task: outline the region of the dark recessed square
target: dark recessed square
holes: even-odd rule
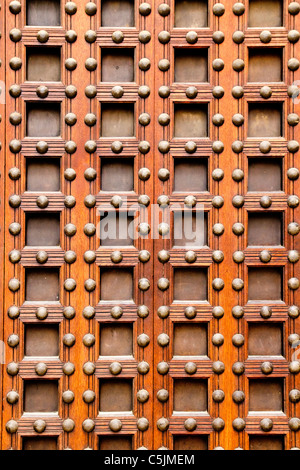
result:
[[[283,78],[283,68],[282,63],[283,49],[281,48],[274,49],[268,48],[249,48],[249,63],[248,82],[281,82]]]
[[[249,442],[250,450],[255,451],[263,451],[268,450],[273,451],[280,451],[284,450],[284,436],[282,435],[263,436],[259,435],[250,435],[249,438]]]
[[[128,436],[124,435],[120,436],[101,436],[103,435],[99,436],[99,450],[107,451],[116,450],[127,451],[132,450],[132,436]]]
[[[174,158],[174,191],[183,192],[201,192],[208,191],[208,163],[207,159],[193,158]]]
[[[207,300],[207,268],[175,268],[174,271],[174,300],[181,301],[202,301]]]
[[[178,103],[174,105],[174,116],[175,120],[174,129],[174,137],[194,137],[199,138],[208,137],[208,106],[206,103],[188,104],[178,104]]]
[[[133,388],[132,379],[100,379],[100,396],[99,398],[100,412],[121,412],[132,411],[133,407]]]
[[[26,0],[27,14],[27,20],[26,24],[30,26],[60,26],[61,23],[60,18],[60,0]]]
[[[208,352],[207,341],[207,323],[195,323],[191,324],[181,323],[174,323],[174,356],[206,356]]]
[[[208,26],[208,0],[175,0],[175,19],[174,23],[175,27],[180,28],[203,28]]]
[[[59,326],[56,324],[47,324],[43,325],[27,325],[25,328],[25,356],[39,356],[43,357],[52,356],[59,356]]]
[[[174,382],[174,408],[173,406],[174,411],[185,412],[196,412],[207,411],[207,404],[208,400],[207,395],[208,393],[207,380],[197,379],[175,379]]]
[[[266,301],[271,300],[277,301],[282,299],[282,283],[283,273],[282,268],[278,267],[279,268],[248,268],[248,300],[254,300],[258,301],[262,300]]]
[[[47,436],[49,437],[23,437],[22,440],[22,449],[25,450],[29,450],[33,451],[34,450],[38,451],[45,450],[57,450],[58,445],[57,441],[57,437],[53,437]]]
[[[58,412],[58,380],[24,380],[24,412]]]
[[[275,191],[282,191],[282,159],[271,158],[267,159],[249,158],[248,161],[248,191],[258,191],[262,192]]]
[[[124,48],[106,49],[102,48],[101,51],[102,64],[101,71],[101,78],[102,82],[134,82],[134,48]]]
[[[208,49],[204,48],[200,48],[190,49],[186,48],[180,49],[175,48],[174,51],[175,56],[174,77],[174,81],[177,82],[193,83],[206,82],[208,81]]]
[[[121,211],[117,213],[115,211],[105,213],[100,219],[100,246],[132,246],[134,238],[134,218],[126,213],[128,212]]]
[[[282,245],[282,226],[283,218],[282,213],[258,213],[248,212],[248,246],[263,246]]]
[[[100,324],[100,356],[133,356],[133,325],[129,323],[125,324],[117,323],[119,324]]]
[[[124,103],[120,104],[108,103],[102,103],[101,108],[101,137],[132,137],[135,135],[134,116],[134,103]]]
[[[134,0],[102,0],[101,5],[102,23],[101,21],[102,27],[133,27],[135,23],[134,16]]]
[[[60,214],[42,213],[26,213],[26,246],[60,246]]]
[[[27,185],[26,190],[31,191],[39,192],[46,191],[44,192],[59,191],[60,189],[60,159],[56,158],[50,159],[30,158],[26,158],[27,176],[26,181]],[[41,178],[41,175],[47,176]]]
[[[265,137],[269,138],[276,137],[280,137],[283,135],[282,116],[282,103],[248,103],[249,110],[248,117],[248,137]]]
[[[208,436],[206,435],[197,435],[193,436],[185,435],[174,435],[173,438],[173,444],[174,450],[181,451],[181,450],[185,451],[192,450],[208,450]]]
[[[36,103],[27,103],[26,109],[27,113],[27,130],[26,135],[29,137],[55,137],[60,136],[60,103],[50,103],[46,102],[42,104]]]
[[[25,272],[26,284],[26,296],[25,294],[26,301],[30,301],[34,302],[39,301],[59,301],[59,269],[51,268],[26,268]]]
[[[105,301],[124,301],[133,300],[133,270],[130,268],[102,268],[100,272],[100,300]]]
[[[125,192],[134,190],[134,163],[133,159],[127,158],[118,159],[118,158],[111,159],[101,158],[101,191],[118,192]]]
[[[249,356],[277,356],[283,354],[283,327],[281,323],[271,323],[267,324],[261,323],[256,323],[250,322],[248,328],[248,352]]]
[[[173,242],[174,246],[205,246],[208,244],[207,227],[208,221],[207,217],[207,213],[197,211],[197,213],[190,211],[184,214],[182,211],[175,211],[174,214],[174,227]]]
[[[282,0],[249,0],[249,12],[248,23],[249,27],[265,28],[266,27],[279,27],[283,25],[283,4]]]
[[[249,411],[258,412],[283,411],[284,382],[283,379],[271,379],[254,379],[249,381]]]
[[[26,79],[29,81],[47,81],[45,82],[60,81],[61,79],[61,49],[52,47],[27,47],[26,50],[27,67],[26,74],[27,72]]]

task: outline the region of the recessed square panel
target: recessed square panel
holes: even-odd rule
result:
[[[280,137],[283,135],[282,120],[282,103],[249,103],[248,126],[248,137],[265,137],[269,138],[276,137]]]
[[[128,49],[124,48],[120,49],[119,48],[109,49],[101,48],[102,65],[101,70],[101,78],[102,82],[134,82],[134,49],[132,48]]]
[[[250,450],[255,451],[264,451],[268,450],[273,451],[280,451],[284,450],[284,436],[282,435],[271,435],[266,436],[260,435],[250,435],[249,438],[249,445]]]
[[[26,77],[28,81],[61,81],[61,48],[45,47],[26,47],[27,68],[26,73],[27,73]]]
[[[179,49],[175,48],[174,51],[175,56],[174,79],[175,82],[195,83],[204,82],[208,82],[208,49],[204,48],[196,48],[192,49],[184,48]]]
[[[128,436],[124,435],[120,436],[105,436],[101,435],[99,438],[99,450],[105,451],[118,450],[123,451],[127,451],[132,450],[132,436]]]
[[[27,111],[27,131],[26,135],[29,137],[55,137],[60,136],[60,103],[50,103],[46,102],[41,104],[39,103],[27,103],[26,109]]]
[[[134,103],[123,103],[119,104],[109,103],[102,103],[101,108],[101,137],[132,137],[135,135],[134,116]]]
[[[207,344],[207,324],[203,323],[195,323],[191,324],[181,323],[174,323],[174,356],[206,356],[208,351]]]
[[[248,329],[248,354],[252,356],[256,356],[263,355],[261,356],[269,355],[271,356],[282,355],[283,351],[283,329],[281,323],[270,323],[266,324],[262,323],[256,323],[250,322]]]
[[[102,27],[133,27],[135,23],[134,18],[134,0],[101,0]]]
[[[191,193],[192,192],[201,192],[208,191],[208,163],[207,159],[193,158],[174,158],[174,191]]]
[[[31,437],[23,437],[22,440],[22,449],[25,450],[29,450],[33,451],[34,450],[38,451],[45,450],[57,450],[58,447],[57,442],[57,437],[49,437],[51,436],[43,437],[33,437],[29,436]]]
[[[25,356],[59,356],[59,326],[56,324],[46,324],[44,325],[27,325],[25,329]]]
[[[206,435],[196,435],[192,436],[186,435],[174,435],[173,438],[173,442],[174,450],[178,451],[201,450],[208,450],[208,436]]]
[[[24,412],[58,412],[58,380],[24,380]]]
[[[180,28],[203,28],[208,26],[208,0],[175,0],[175,27]]]
[[[115,212],[108,212],[103,215],[100,220],[100,242],[101,246],[132,246],[134,242],[133,240],[134,236],[134,218],[126,213],[128,212],[121,211],[117,213]]]
[[[60,191],[60,159],[54,158],[50,159],[30,158],[26,158],[27,174],[26,183],[27,185],[26,190],[29,191],[39,192],[46,191],[44,192],[56,191]],[[46,177],[41,178],[41,175],[45,175]]]
[[[270,49],[272,48],[249,48],[249,63],[248,82],[281,82],[283,78],[283,69],[282,62],[283,48]]]
[[[207,384],[207,380],[197,379],[175,379],[174,382],[174,408],[173,406],[174,411],[185,412],[194,412],[207,411],[207,395],[208,391]]]
[[[278,191],[282,190],[282,159],[271,158],[267,159],[249,158],[248,161],[248,191],[260,191],[258,192]]]
[[[283,379],[272,379],[268,378],[263,380],[259,379],[254,379],[249,381],[249,411],[260,412],[283,411],[283,406],[284,384]]]
[[[283,275],[282,268],[249,268],[248,273],[248,300],[273,300],[275,301],[282,300],[282,277]]]
[[[60,0],[26,0],[27,14],[27,20],[26,24],[30,26],[60,26],[61,23],[60,18]]]
[[[50,213],[26,213],[26,246],[60,246],[60,214]]]
[[[248,246],[261,246],[282,245],[282,220],[283,218],[281,213],[258,213],[248,212]]]
[[[202,301],[207,300],[207,268],[175,268],[174,271],[174,300],[191,301]]]
[[[129,323],[130,324],[113,323],[115,324],[101,324],[100,329],[100,356],[127,356],[133,354],[133,325]]]
[[[208,105],[205,103],[199,103],[195,104],[174,104],[174,116],[175,120],[174,127],[174,137],[194,137],[199,138],[208,137]]]
[[[266,27],[279,27],[283,25],[283,0],[249,0],[249,10],[248,23],[249,27],[265,28]]]
[[[133,270],[124,268],[103,268],[100,272],[100,300],[109,301],[120,301],[133,300]]]
[[[174,214],[174,231],[173,242],[174,246],[205,246],[208,244],[207,229],[207,213],[199,212],[191,212],[183,213],[183,211],[175,211]]]
[[[101,158],[101,191],[118,192],[125,192],[134,190],[134,163],[133,159],[129,159],[125,158],[119,159],[117,158],[111,159]]]
[[[132,411],[133,403],[133,388],[132,379],[100,379],[100,398],[99,396],[100,404],[100,412],[121,412]]]
[[[26,301],[59,301],[59,269],[51,268],[26,268],[25,272],[26,286]]]

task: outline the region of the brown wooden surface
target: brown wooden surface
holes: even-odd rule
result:
[[[166,0],[171,12],[163,16],[161,0],[155,0],[147,17],[139,13],[140,0],[103,0],[97,3],[97,12],[90,16],[85,12],[86,2],[77,0],[77,11],[68,15],[69,4],[55,0],[22,2],[20,14],[11,13],[9,0],[3,0],[0,12],[0,86],[5,88],[5,104],[0,100],[1,157],[0,162],[0,304],[1,314],[0,339],[5,342],[5,364],[1,365],[1,449],[187,449],[288,449],[300,447],[299,436],[290,420],[299,417],[299,404],[290,401],[290,392],[299,388],[299,375],[291,372],[293,334],[300,334],[299,320],[287,315],[290,305],[299,306],[299,289],[289,288],[289,278],[299,278],[299,263],[289,262],[288,251],[299,250],[299,236],[290,235],[290,223],[299,223],[299,207],[288,196],[299,195],[299,179],[293,180],[286,175],[289,168],[299,167],[299,151],[290,151],[293,141],[299,141],[299,127],[288,124],[288,115],[298,112],[299,105],[288,96],[287,88],[299,79],[299,71],[288,69],[288,60],[300,57],[299,41],[289,41],[288,31],[299,29],[299,16],[288,13],[289,0],[244,0],[245,12],[237,16],[235,0],[224,1],[225,14],[217,15],[220,5],[216,0]],[[150,237],[100,243],[103,213],[112,210],[111,198],[117,195],[124,199],[117,219],[147,194],[150,204],[141,205],[138,223],[149,221]],[[177,235],[181,227],[177,212],[168,219],[166,209],[151,219],[151,206],[162,200],[162,194],[181,207],[192,194],[205,211],[202,244],[192,247]],[[157,234],[161,222],[170,224],[170,238]],[[46,429],[39,435],[34,424],[39,417],[46,422]],[[36,317],[37,307],[46,307],[49,315],[43,320]],[[264,85],[272,88],[272,96],[266,100],[259,92]],[[262,418],[272,419],[272,430],[266,433],[261,424]],[[114,98],[111,90],[118,85],[123,87],[123,97]],[[260,308],[271,306],[272,317],[263,319]],[[48,87],[48,95],[42,99],[36,92],[40,85]],[[142,58],[150,59],[150,68],[144,72],[139,65]],[[239,44],[232,39],[236,31],[244,32],[244,40]],[[43,208],[36,203],[39,196],[48,196],[48,205]],[[46,30],[50,36],[46,43],[39,42],[40,30]],[[35,256],[45,250],[49,257],[40,265]],[[141,168],[149,168],[150,176],[146,181],[139,177]],[[266,30],[271,32],[271,40],[265,44],[259,37]],[[233,87],[243,87],[243,97],[233,98]],[[112,41],[115,31],[122,31],[124,38],[120,43]],[[185,92],[189,86],[197,89],[197,97],[189,98]],[[19,56],[22,66],[13,71],[11,59]],[[11,168],[20,168],[20,179],[11,179]],[[150,87],[150,96],[141,97],[141,85]],[[72,181],[64,177],[71,167],[77,174]],[[260,259],[263,249],[272,255],[267,263]],[[263,154],[260,145],[267,140],[272,148]],[[121,318],[112,317],[111,310],[122,307]],[[273,363],[269,376],[262,371],[266,362]],[[197,42],[189,43],[187,34],[197,32]],[[42,140],[49,146],[43,154],[37,150]],[[21,260],[13,264],[14,249],[21,252]],[[245,120],[239,127],[233,123],[239,113]],[[74,43],[66,40],[72,30],[78,35]],[[20,96],[12,96],[13,85],[20,85]],[[66,95],[71,85],[77,89],[74,98]],[[87,169],[96,169],[95,179],[88,179]],[[77,61],[73,70],[66,69],[71,57]],[[96,31],[95,41],[88,42],[88,31]],[[235,70],[238,57],[245,62],[240,71]],[[221,180],[213,177],[219,168],[225,172]],[[196,308],[197,315],[189,319],[185,312]],[[223,87],[224,97],[216,97],[216,87]],[[114,419],[121,420],[121,429],[113,430]],[[12,305],[19,307],[19,316],[12,317]],[[149,251],[150,259],[144,263],[142,249]],[[169,170],[169,178],[160,178],[161,169]],[[162,98],[162,87],[170,87],[170,94]],[[237,391],[244,392],[245,400],[236,401]],[[122,151],[114,152],[115,142],[122,142]],[[144,31],[150,32],[151,40],[143,43]],[[236,169],[243,170],[244,177],[237,181]],[[224,41],[216,40],[218,30],[224,33]],[[271,205],[260,203],[267,195],[271,198]],[[13,234],[14,224],[20,224],[21,232]],[[187,151],[191,141],[196,143],[195,151]],[[21,205],[15,204],[13,195],[20,195]],[[15,28],[23,35],[14,42]],[[10,405],[14,390],[19,400]],[[240,206],[236,205],[237,195],[244,197]],[[237,262],[237,252],[243,252],[244,258]],[[162,250],[170,256],[162,263]],[[188,258],[189,251],[194,251],[194,261]],[[87,96],[93,85],[96,95]],[[123,258],[113,262],[120,250]],[[95,114],[95,125],[87,125]],[[86,234],[93,223],[95,232]],[[72,223],[77,229],[68,235]],[[12,150],[20,141],[22,149]],[[47,364],[44,375],[37,374]],[[170,148],[161,149],[164,140]],[[144,154],[145,141],[150,145]]]

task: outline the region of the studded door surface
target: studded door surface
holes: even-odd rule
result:
[[[299,61],[299,3],[286,0],[226,0],[223,4],[212,0],[157,0],[147,3],[137,0],[103,0],[95,2],[54,0],[2,0],[0,15],[1,130],[0,175],[1,305],[1,449],[187,450],[224,449],[290,449],[299,447],[300,355],[299,304],[299,160],[298,109]],[[110,221],[114,221],[117,233],[109,233]]]

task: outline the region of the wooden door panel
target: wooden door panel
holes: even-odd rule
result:
[[[150,449],[201,450],[226,449],[277,450],[299,448],[299,224],[299,139],[298,134],[299,20],[300,4],[286,0],[254,0],[218,2],[214,0],[156,0],[152,4],[136,0],[103,0],[86,4],[56,0],[9,1],[0,11],[0,44],[1,74],[0,243],[0,263],[3,267],[0,336],[5,348],[0,395],[3,405],[1,448],[33,450],[78,449],[113,450]],[[114,222],[116,232],[108,232]],[[184,220],[190,220],[189,232]]]

